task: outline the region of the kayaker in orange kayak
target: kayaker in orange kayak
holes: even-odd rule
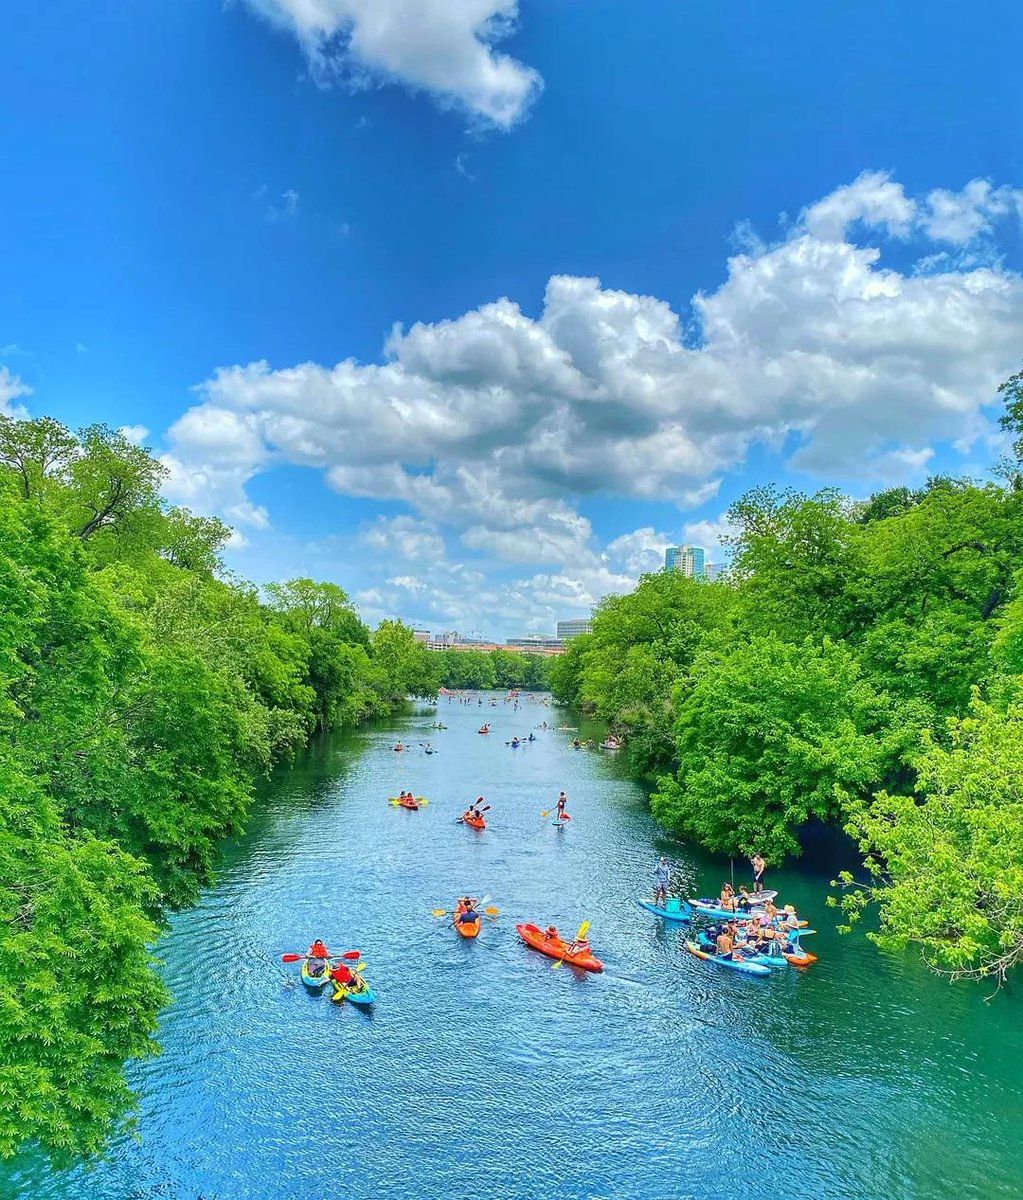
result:
[[[557,940],[560,936],[557,927],[553,925],[549,925],[545,933],[546,940]]]

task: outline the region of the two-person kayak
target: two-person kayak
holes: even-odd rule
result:
[[[580,948],[576,943],[566,941],[552,927],[545,931],[533,923],[521,923],[516,925],[516,930],[525,943],[550,958],[562,961],[585,970],[596,972],[603,970],[604,963],[595,957],[587,944]]]

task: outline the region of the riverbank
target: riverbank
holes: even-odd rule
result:
[[[660,852],[671,854],[680,890],[717,886],[728,863],[664,839],[649,813],[647,797],[611,755],[570,749],[571,733],[538,732],[538,741],[513,751],[504,741],[551,716],[538,707],[488,709],[495,733],[478,737],[479,709],[440,701],[445,731],[432,731],[433,709],[321,738],[277,775],[256,806],[246,835],[228,845],[218,882],[194,910],[176,915],[159,948],[174,1001],[161,1020],[162,1057],[131,1068],[141,1096],[140,1143],[119,1139],[109,1163],[61,1176],[27,1158],[0,1173],[7,1194],[81,1200],[213,1196],[261,1200],[337,1187],[339,1163],[358,1181],[351,1194],[406,1200],[441,1192],[454,1199],[614,1196],[626,1200],[739,1193],[753,1200],[799,1197],[1019,1196],[1016,1165],[988,1147],[1010,1144],[1023,1109],[1021,1008],[1012,993],[987,1006],[981,987],[950,988],[929,974],[915,955],[881,955],[860,936],[840,937],[824,901],[828,880],[805,861],[775,874],[774,884],[814,920],[820,961],[808,972],[785,972],[766,981],[732,976],[686,956],[677,933],[635,907]],[[362,949],[380,1002],[369,1017],[307,994],[278,956],[318,935]],[[518,942],[513,922],[524,919],[575,926],[584,918],[607,969],[601,977],[558,970]],[[501,912],[473,944],[429,915],[465,889],[492,895]],[[455,823],[466,800],[482,793],[493,806],[482,834]],[[540,817],[563,786],[575,820],[562,831]],[[396,810],[385,801],[403,785],[432,799],[419,814]],[[397,738],[417,747],[413,754],[393,754]],[[440,752],[427,758],[417,745],[430,739]]]

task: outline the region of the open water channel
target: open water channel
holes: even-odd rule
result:
[[[228,1200],[335,1196],[358,1200],[605,1198],[616,1200],[965,1197],[1023,1197],[1023,1007],[1017,992],[942,983],[914,955],[882,956],[861,936],[839,936],[825,899],[836,864],[805,861],[769,879],[819,929],[816,966],[752,979],[694,959],[682,949],[680,931],[637,909],[659,853],[671,854],[681,891],[717,891],[730,865],[663,838],[649,814],[645,793],[610,755],[571,748],[572,733],[538,730],[536,743],[512,750],[505,740],[563,716],[534,703],[465,706],[442,698],[438,708],[319,741],[268,786],[244,836],[228,847],[217,885],[197,908],[179,915],[159,947],[174,1000],[162,1020],[163,1055],[130,1071],[142,1101],[137,1140],[123,1138],[99,1167],[57,1174],[32,1156],[0,1170],[0,1195],[63,1200]],[[301,949],[315,936],[362,951],[379,1001],[369,1014],[306,992],[280,953]],[[523,919],[572,931],[588,917],[594,950],[608,965],[599,977],[561,968],[520,944],[513,925]],[[430,914],[465,891],[492,896],[501,910],[474,943]],[[483,833],[455,823],[466,802],[482,793],[493,806]],[[566,788],[574,821],[561,830],[540,816]],[[431,799],[415,814],[386,803],[403,786]],[[489,738],[474,732],[485,718],[494,724]],[[414,749],[394,753],[399,736]]]

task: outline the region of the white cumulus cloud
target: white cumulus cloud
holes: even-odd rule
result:
[[[377,82],[396,82],[431,95],[444,107],[460,107],[478,120],[505,129],[519,120],[542,85],[538,72],[495,48],[513,31],[518,15],[518,0],[247,0],[250,7],[277,25],[292,31],[303,49],[315,78],[321,82],[341,81],[355,87]]]
[[[541,567],[540,573],[492,585],[488,603],[541,618],[560,604],[583,606],[598,589],[617,590],[657,564],[668,536],[646,526],[602,548],[581,508],[589,497],[670,501],[683,511],[704,504],[756,444],[784,457],[788,465],[829,480],[918,479],[942,442],[966,453],[990,435],[993,423],[984,409],[1018,361],[1023,317],[1023,277],[997,262],[915,270],[945,245],[994,239],[1002,222],[1019,219],[1018,193],[982,182],[914,198],[886,174],[869,173],[805,208],[784,238],[744,236],[718,288],[695,295],[689,310],[677,311],[662,298],[605,288],[595,278],[552,276],[537,317],[505,297],[447,320],[391,330],[379,362],[302,363],[277,369],[265,361],[224,366],[199,387],[199,400],[170,429],[167,461],[176,498],[213,512],[245,511],[247,482],[277,462],[323,470],[331,487],[343,494],[404,503],[409,515],[368,528],[362,544],[413,561],[442,555],[445,529],[483,561]],[[432,572],[408,571],[436,592],[437,606],[458,610],[460,589]],[[680,538],[716,551],[720,520],[687,525]],[[887,265],[883,253],[891,237],[901,241],[900,255],[904,270]]]
[[[0,365],[0,414],[22,418],[26,414],[23,406],[11,404],[15,400],[32,394],[32,389],[4,365]]]

